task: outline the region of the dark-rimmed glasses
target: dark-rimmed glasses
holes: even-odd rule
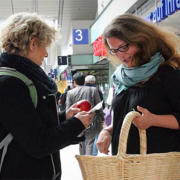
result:
[[[122,46],[117,49],[110,49],[109,54],[110,52],[110,54],[115,56],[116,55],[117,57],[118,51],[120,52],[124,52],[128,50],[129,48],[129,44],[127,43],[126,45]]]

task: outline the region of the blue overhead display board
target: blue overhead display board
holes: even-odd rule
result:
[[[89,44],[88,35],[88,29],[73,29],[73,41],[74,45],[81,44]]]

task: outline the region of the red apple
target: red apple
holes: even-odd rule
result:
[[[82,100],[78,102],[77,103],[77,108],[81,109],[79,110],[82,111],[87,111],[87,112],[91,110],[91,105],[89,101],[84,99],[85,100]]]

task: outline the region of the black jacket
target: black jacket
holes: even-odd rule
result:
[[[84,130],[84,126],[79,119],[74,117],[67,120],[65,120],[65,112],[57,114],[56,107],[56,100],[54,95],[35,79],[31,78],[36,88],[38,95],[38,104],[36,110],[33,104],[30,96],[28,87],[20,80],[14,77],[8,76],[1,76],[0,79],[0,142],[10,132],[14,138],[8,147],[8,150],[3,163],[0,179],[41,179],[60,179],[61,174],[61,170],[59,150],[69,144]],[[21,72],[21,70],[18,66],[12,68],[15,68],[20,72],[24,74],[29,78],[25,71]],[[1,61],[0,60],[0,66],[6,66]],[[11,64],[7,65],[11,68]],[[1,157],[2,150],[1,149],[0,155]]]

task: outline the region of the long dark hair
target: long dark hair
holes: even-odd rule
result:
[[[178,50],[178,48],[180,44],[180,40],[175,33],[162,29],[156,25],[153,24],[141,19],[141,18],[131,14],[125,14],[117,17],[108,25],[104,31],[103,36],[103,41],[107,51],[109,51],[109,47],[107,42],[107,38],[114,37],[115,37],[126,42],[127,43],[131,44],[135,44],[140,48],[139,52],[135,54],[132,60],[133,64],[133,66],[140,66],[148,62],[149,62],[150,58],[157,52],[161,53],[165,59],[165,60],[164,64],[168,64],[172,66],[180,67],[180,56]]]

